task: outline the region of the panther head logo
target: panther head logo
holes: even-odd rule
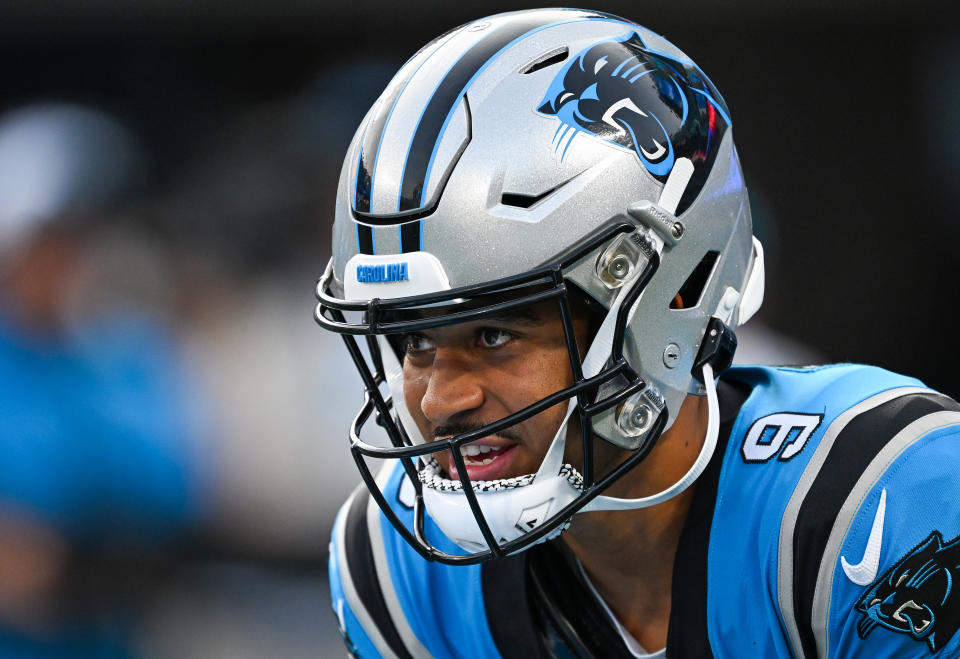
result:
[[[720,95],[706,76],[693,64],[647,48],[639,34],[632,32],[619,39],[600,42],[586,49],[570,60],[553,80],[538,108],[541,113],[558,118],[560,123],[552,142],[562,159],[576,136],[584,133],[633,151],[646,169],[663,183],[678,157],[690,158],[695,167],[694,175],[677,212],[690,203],[704,183],[724,132],[730,124],[729,113]]]
[[[933,531],[926,539],[877,579],[855,605],[855,610],[863,615],[857,626],[859,636],[864,639],[878,625],[894,631],[909,634],[913,639],[926,641],[932,653],[943,647],[960,627],[960,597],[952,592],[954,581],[960,582],[960,536],[945,544],[939,531]]]

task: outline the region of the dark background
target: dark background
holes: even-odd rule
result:
[[[680,45],[710,76],[723,93],[733,113],[736,139],[754,200],[759,232],[769,249],[769,280],[763,318],[776,328],[810,343],[832,360],[866,361],[913,373],[953,394],[960,392],[952,356],[956,223],[956,176],[958,132],[958,28],[948,2],[831,3],[808,0],[786,4],[739,0],[725,3],[606,3],[602,9],[642,22]],[[161,191],[182,175],[182,167],[207,149],[217,128],[245,109],[308,92],[320,74],[379,57],[389,70],[434,36],[455,25],[489,13],[523,6],[514,3],[384,2],[159,2],[122,3],[103,0],[83,3],[3,3],[0,52],[4,72],[0,108],[43,97],[91,102],[113,111],[139,129],[156,162],[154,186]],[[316,270],[320,271],[330,207],[281,228],[288,235],[315,236]],[[315,121],[344,127],[330,141],[330,153],[341,151],[361,115],[325,116],[318,106]],[[368,102],[377,83],[356,89],[356,109]],[[318,175],[315,185],[330,188],[335,167]],[[378,70],[372,77],[381,85],[388,74]]]
[[[679,45],[712,77],[733,112],[736,139],[754,200],[758,229],[769,251],[769,281],[762,318],[776,329],[808,342],[831,360],[871,362],[914,374],[953,394],[960,392],[952,351],[956,224],[958,120],[958,28],[948,2],[827,3],[814,0],[785,4],[741,0],[723,3],[606,3],[602,9],[642,22]],[[153,188],[160,195],[174,188],[202,155],[223,145],[217,130],[246,111],[298,95],[343,94],[349,102],[330,109],[319,101],[310,119],[329,131],[316,137],[334,162],[370,100],[395,67],[426,41],[455,25],[495,11],[520,8],[514,3],[444,2],[399,3],[367,1],[335,4],[294,0],[276,2],[100,2],[81,3],[3,3],[0,52],[4,72],[0,110],[39,97],[91,102],[112,111],[139,130],[155,161]],[[313,259],[320,272],[331,211],[324,196],[333,184],[337,166],[319,167],[313,180],[322,200],[309,212],[257,232],[273,244],[247,260],[250,267],[283,265],[286,244],[298,243],[298,258]],[[370,81],[323,90],[325,79],[372,60]],[[206,233],[206,240],[230,242],[230,221]],[[180,227],[170,219],[158,221],[175,234]]]

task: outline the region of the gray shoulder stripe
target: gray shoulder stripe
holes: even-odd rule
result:
[[[385,603],[398,634],[409,653],[416,658],[430,658],[430,654],[413,632],[397,596],[386,555],[382,533],[381,512],[373,497],[369,497],[366,517],[376,573]],[[376,481],[382,493],[386,491],[386,484],[397,464],[387,461],[377,474]]]
[[[829,649],[829,642],[827,621],[832,593],[832,583],[842,545],[856,514],[867,495],[890,466],[902,453],[931,432],[941,428],[960,424],[960,411],[941,411],[929,414],[915,421],[899,432],[877,455],[870,463],[845,501],[830,533],[817,578],[811,622],[819,656],[826,657]]]
[[[365,486],[361,485],[349,498],[344,506],[342,522],[338,526],[336,541],[338,570],[345,598],[352,612],[383,659],[397,659],[397,655],[393,652],[377,627],[358,594],[352,579],[348,563],[345,540],[346,528],[346,518],[360,491]]]
[[[794,609],[794,586],[793,582],[794,566],[794,532],[801,505],[823,465],[837,437],[847,424],[859,415],[882,404],[901,396],[919,393],[936,393],[929,389],[918,387],[903,387],[884,391],[859,403],[838,416],[826,430],[811,458],[804,470],[785,509],[780,529],[778,559],[777,587],[780,610],[794,656],[803,658],[804,654]]]

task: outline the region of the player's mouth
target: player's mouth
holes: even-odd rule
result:
[[[517,444],[498,441],[482,440],[463,445],[459,449],[464,461],[468,477],[472,482],[494,480],[508,477],[516,452]],[[459,474],[455,462],[450,456],[448,469],[451,481],[459,479]]]

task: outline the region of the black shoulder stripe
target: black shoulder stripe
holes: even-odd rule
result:
[[[941,411],[960,411],[960,405],[946,396],[932,392],[909,394],[895,398],[863,413],[851,420],[839,434],[799,508],[793,538],[793,599],[796,621],[805,656],[816,656],[816,644],[811,622],[815,590],[820,566],[834,521],[838,517],[841,508],[864,471],[877,454],[903,429],[913,422],[929,414]]]
[[[529,611],[525,576],[526,568],[526,552],[484,563],[481,567],[481,583],[485,610],[489,628],[497,648],[504,659],[534,659],[541,656],[535,634],[535,626]]]
[[[343,551],[346,555],[349,574],[357,594],[383,638],[393,652],[402,659],[412,659],[401,639],[387,608],[377,577],[377,573],[367,525],[367,510],[370,494],[364,485],[360,485],[360,490],[354,498],[346,520]]]

